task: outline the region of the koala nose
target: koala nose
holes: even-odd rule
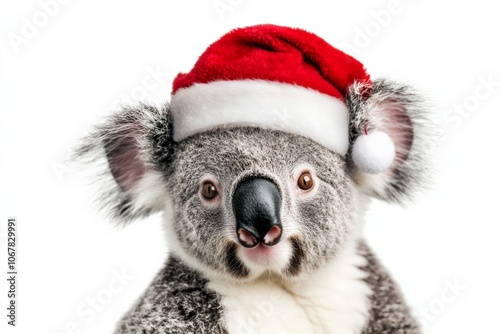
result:
[[[281,199],[280,193],[276,185],[268,179],[255,177],[244,181],[238,184],[233,195],[232,202],[233,211],[236,219],[236,230],[239,241],[242,246],[249,248],[256,246],[259,242],[269,246],[273,246],[279,242],[282,234],[282,226],[280,217]]]

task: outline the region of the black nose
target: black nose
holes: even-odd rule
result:
[[[280,240],[282,232],[282,226],[280,217],[281,197],[280,193],[276,185],[270,180],[263,178],[252,178],[241,182],[236,188],[232,200],[233,211],[236,219],[236,230],[240,244],[249,248],[256,246],[260,242],[269,246],[277,244]]]

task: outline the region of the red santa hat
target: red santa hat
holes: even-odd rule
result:
[[[283,131],[307,137],[341,155],[346,155],[349,148],[349,111],[344,99],[350,86],[356,82],[370,84],[370,78],[360,62],[332,46],[317,36],[300,29],[269,25],[260,25],[232,30],[210,46],[200,57],[190,73],[181,73],[174,79],[171,103],[174,133],[174,140],[179,141],[195,134],[220,127],[235,126],[252,126]],[[357,156],[362,160],[368,156],[376,161],[376,154],[364,152],[365,148],[374,149],[370,143],[356,146]],[[375,166],[388,164],[378,161]]]

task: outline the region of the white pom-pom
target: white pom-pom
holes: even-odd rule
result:
[[[378,131],[371,131],[366,135],[362,135],[357,138],[353,146],[352,155],[353,160],[357,167],[367,173],[374,174],[382,172],[388,169],[391,165],[395,157],[395,145],[391,137],[384,132]]]

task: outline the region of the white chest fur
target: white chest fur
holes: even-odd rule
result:
[[[219,282],[210,282],[210,287],[221,294],[227,328],[230,334],[271,333],[298,333],[302,334],[315,333],[359,334],[365,327],[369,311],[369,298],[371,291],[367,284],[362,280],[366,275],[359,267],[363,266],[366,262],[365,258],[357,254],[354,247],[349,247],[331,264],[323,268],[312,277],[303,282],[288,285],[270,280],[264,280],[243,285],[235,285]]]

